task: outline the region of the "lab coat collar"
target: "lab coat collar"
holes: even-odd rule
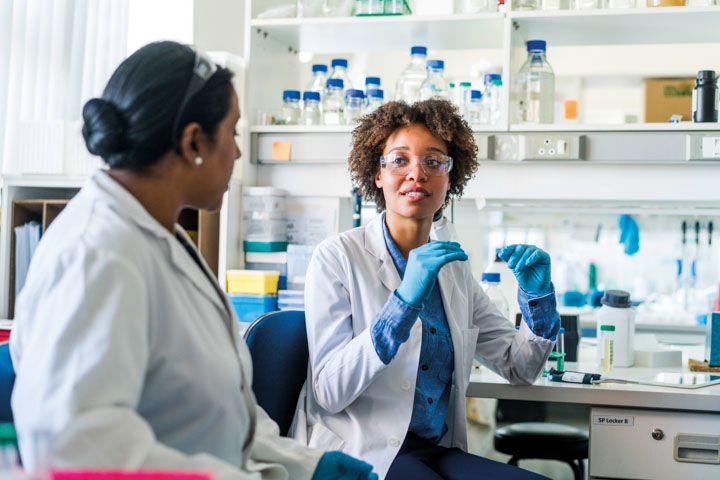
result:
[[[378,215],[366,226],[365,233],[365,249],[382,263],[376,275],[388,290],[393,291],[400,286],[401,280],[391,256],[388,251],[385,242],[383,231],[383,224],[385,217],[385,213]],[[443,298],[446,312],[449,311],[455,289],[454,282],[458,275],[463,276],[457,262],[452,262],[443,267],[439,272],[438,279],[440,286],[441,294]]]
[[[387,249],[384,238],[382,223],[385,217],[384,213],[375,217],[365,228],[365,248],[368,252],[379,260],[381,264],[377,272],[377,276],[385,287],[392,292],[399,287],[401,280],[394,263]]]
[[[133,195],[104,171],[98,169],[91,177],[89,184],[91,186],[90,193],[113,209],[118,215],[126,219],[129,223],[133,223],[165,244],[169,259],[176,269],[185,276],[220,309],[227,324],[233,320],[228,314],[230,308],[224,293],[216,282],[208,280],[214,278],[214,274],[209,268],[198,251],[198,256],[201,260],[202,268],[209,278],[203,278],[203,275],[198,275],[198,265],[179,240],[153,217],[147,211]],[[175,234],[180,236],[190,245],[194,245],[184,230],[179,224],[175,224]],[[227,327],[233,332],[231,324]]]

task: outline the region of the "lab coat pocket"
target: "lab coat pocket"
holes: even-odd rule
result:
[[[470,375],[475,352],[476,350],[479,328],[462,329],[463,347],[463,371],[464,379],[467,381]]]
[[[345,442],[331,430],[319,423],[313,426],[308,445],[309,447],[318,448],[325,450],[341,450]]]

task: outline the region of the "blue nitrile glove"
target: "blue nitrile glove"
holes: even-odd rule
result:
[[[458,242],[434,241],[410,251],[407,265],[402,283],[396,290],[397,296],[405,303],[415,308],[421,308],[431,293],[439,271],[447,263],[458,260],[464,261],[468,258]]]
[[[517,279],[520,287],[528,294],[540,297],[548,294],[552,292],[550,269],[550,256],[544,251],[535,246],[531,245],[518,244],[516,245],[510,245],[502,248],[499,254],[500,258],[507,262],[508,266],[513,272]]]
[[[633,255],[639,251],[639,229],[635,220],[629,215],[624,214],[620,216],[618,223],[621,233],[619,243],[624,243],[624,254]]]
[[[323,454],[313,474],[311,480],[378,480],[378,475],[372,472],[372,466],[364,462],[354,458],[339,451],[331,451]]]

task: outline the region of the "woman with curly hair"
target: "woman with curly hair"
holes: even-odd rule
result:
[[[506,246],[501,254],[517,277],[520,285],[518,296],[525,321],[517,332],[492,304],[472,275],[465,254],[457,242],[429,241],[434,216],[452,195],[459,196],[477,168],[477,150],[471,130],[447,100],[428,100],[410,105],[398,102],[390,102],[363,118],[354,132],[349,164],[352,177],[364,197],[375,201],[382,212],[369,224],[327,239],[315,250],[307,275],[305,299],[310,370],[294,428],[294,435],[311,446],[341,450],[373,464],[381,479],[532,479],[542,476],[466,453],[465,394],[474,357],[513,383],[530,384],[540,375],[560,326],[551,279],[549,254],[531,245]]]

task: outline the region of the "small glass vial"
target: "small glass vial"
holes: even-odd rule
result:
[[[373,89],[377,90],[381,88],[381,82],[380,77],[368,76],[365,80],[365,90],[367,91]]]
[[[564,371],[565,347],[564,338],[565,328],[560,328],[557,335],[555,347],[557,366],[557,371]]]
[[[471,100],[471,92],[472,86],[471,82],[460,82],[457,93],[457,105],[459,109],[461,115],[469,122],[469,108]]]
[[[482,93],[480,90],[470,90],[470,100],[467,109],[467,121],[473,126],[478,126],[487,124],[487,116],[485,111]]]
[[[322,125],[322,114],[320,106],[320,96],[319,92],[311,91],[307,91],[303,93],[303,107],[301,119],[301,125]]]
[[[505,2],[505,0],[497,0],[497,12],[499,13],[503,13],[507,12],[507,8]]]
[[[279,124],[290,125],[297,125],[299,122],[301,112],[300,107],[300,92],[296,90],[284,90],[283,93],[283,106],[282,106]]]
[[[355,125],[363,114],[365,99],[362,90],[350,89],[346,91],[345,96],[344,124],[349,125]]]
[[[366,91],[367,102],[366,103],[365,114],[368,114],[374,111],[384,103],[384,91],[381,89],[371,89]]]
[[[598,341],[597,347],[599,351],[600,364],[601,370],[603,375],[609,375],[613,367],[613,357],[615,326],[613,325],[601,325],[600,330],[601,335]]]
[[[323,121],[325,125],[338,125],[342,124],[345,105],[343,94],[344,83],[342,79],[336,78],[329,78],[326,83],[326,90],[323,102]]]

